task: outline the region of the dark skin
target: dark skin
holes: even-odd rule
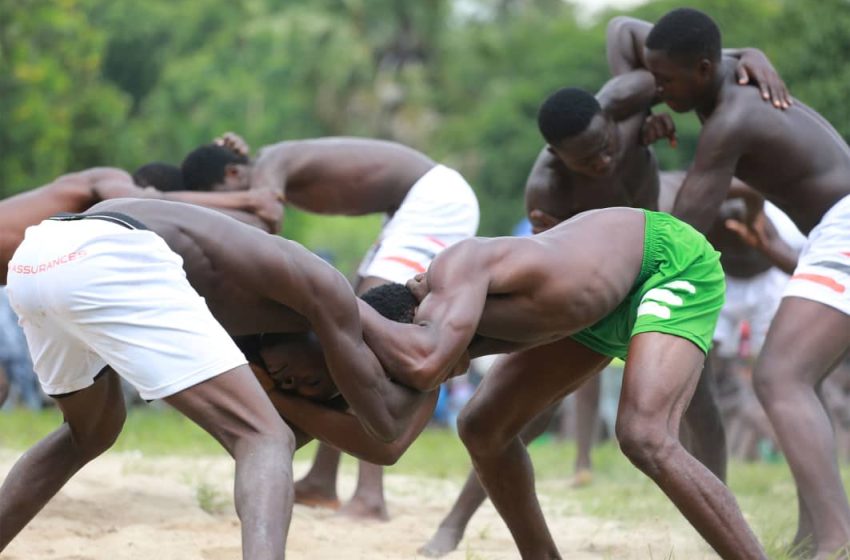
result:
[[[302,210],[322,214],[355,216],[374,213],[394,214],[414,184],[437,164],[425,155],[401,144],[380,140],[346,137],[329,137],[316,139],[285,141],[262,148],[251,169],[251,188],[274,189],[285,197],[286,203]],[[308,474],[296,484],[296,501],[309,505],[339,508],[340,504],[336,491],[336,478],[340,457],[339,450],[326,445],[320,445],[315,463]],[[382,469],[361,462],[357,486],[353,498],[341,508],[340,513],[355,517],[387,520],[388,516],[382,485]],[[360,295],[370,288],[385,283],[387,279],[371,277],[358,279],[356,290]]]
[[[408,426],[417,418],[418,404],[430,398],[389,381],[371,350],[363,342],[358,304],[345,278],[326,263],[297,244],[240,223],[217,212],[190,205],[155,200],[115,199],[95,205],[90,211],[122,212],[143,222],[181,256],[189,282],[206,301],[214,316],[232,336],[263,333],[301,333],[312,330],[325,349],[324,358],[333,380],[368,434],[383,443],[404,437]],[[236,459],[236,508],[242,523],[244,558],[283,558],[292,502],[291,456],[296,444],[294,433],[282,420],[247,364],[168,397],[166,401],[212,434]],[[125,412],[118,376],[108,367],[103,375],[91,386],[56,401],[66,422],[19,459],[0,488],[0,551],[80,467],[110,447],[122,428]],[[278,406],[291,406],[296,425],[304,399],[293,397]]]
[[[284,419],[295,428],[299,447],[316,438],[352,455],[379,465],[393,465],[424,428],[432,416],[438,394],[435,390],[423,399],[408,390],[386,391],[386,408],[399,410],[411,406],[415,408],[408,421],[403,422],[403,428],[398,438],[387,442],[378,440],[366,430],[349,408],[328,371],[323,350],[317,338],[312,332],[274,337],[264,337],[259,352],[262,363],[252,363],[251,366],[275,407]]]
[[[674,206],[674,214],[705,230],[715,218],[733,176],[738,177],[786,212],[801,231],[807,234],[836,202],[850,193],[850,149],[833,127],[815,111],[796,100],[784,111],[766,110],[758,91],[736,87],[731,60],[694,59],[644,48],[645,38],[652,25],[632,19],[633,45],[622,55],[654,74],[661,99],[676,111],[695,111],[703,124],[696,157]],[[784,298],[772,323],[754,372],[755,389],[774,427],[798,489],[799,522],[794,545],[817,558],[826,558],[850,547],[850,505],[840,477],[830,420],[816,391],[834,365],[850,346],[850,317],[832,307],[801,297]]]
[[[436,387],[470,356],[509,351],[516,352],[502,358],[480,386],[459,419],[459,429],[484,487],[511,531],[524,558],[559,558],[535,496],[531,464],[518,433],[531,419],[607,365],[610,360],[567,337],[610,313],[628,295],[639,271],[643,254],[644,217],[641,211],[622,208],[589,211],[531,238],[476,238],[453,245],[435,258],[427,273],[407,283],[420,302],[413,326],[379,323],[379,330],[366,329],[365,336],[383,364],[409,385],[424,389]],[[731,494],[722,482],[682,447],[678,435],[681,416],[696,389],[705,354],[691,342],[675,336],[654,332],[635,335],[631,340],[617,423],[617,436],[624,453],[664,491],[700,533],[723,557],[764,558],[764,553],[748,527]],[[526,369],[528,359],[550,366],[538,372]],[[568,354],[572,358],[566,365],[561,358]],[[609,258],[597,258],[603,251]]]
[[[437,164],[426,156],[406,146],[388,141],[346,137],[330,137],[306,140],[286,141],[262,148],[251,169],[251,188],[270,189],[282,193],[287,204],[306,211],[323,214],[352,216],[379,213],[393,214],[416,181]]]
[[[130,175],[122,169],[99,167],[60,176],[51,183],[19,194],[0,201],[0,281],[5,285],[8,262],[23,239],[25,229],[40,222],[50,216],[62,212],[81,213],[101,201],[116,198],[147,198],[180,201],[216,208],[229,213],[241,220],[271,232],[276,232],[279,225],[282,208],[276,194],[270,191],[220,193],[198,192],[176,192],[164,193],[152,188],[143,188],[134,184]]]

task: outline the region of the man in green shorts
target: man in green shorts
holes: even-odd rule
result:
[[[616,432],[622,450],[637,467],[650,476],[721,557],[764,558],[764,553],[727,487],[682,447],[678,435],[681,417],[696,387],[724,297],[725,285],[718,254],[698,231],[666,214],[627,208],[608,208],[583,213],[531,238],[473,238],[450,247],[434,259],[427,271],[407,283],[419,304],[412,326],[370,319],[363,335],[385,368],[401,382],[425,391],[439,385],[469,358],[485,354],[513,352],[499,359],[461,414],[457,425],[480,479],[511,532],[523,558],[560,558],[535,495],[533,470],[518,432],[537,414],[599,372],[616,356],[626,359]],[[361,315],[373,313],[362,306]]]

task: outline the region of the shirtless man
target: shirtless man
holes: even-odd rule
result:
[[[798,487],[799,520],[794,544],[820,559],[848,549],[850,542],[850,507],[840,476],[829,417],[816,388],[850,347],[850,305],[847,272],[850,260],[845,252],[850,210],[850,148],[822,116],[796,100],[784,112],[766,109],[755,90],[735,87],[733,61],[721,56],[720,32],[709,16],[695,10],[681,9],[668,13],[655,25],[634,20],[620,20],[624,39],[616,53],[626,66],[648,69],[654,75],[661,99],[676,112],[695,111],[703,124],[696,156],[674,205],[674,213],[704,230],[711,224],[734,176],[750,185],[788,214],[802,232],[808,234],[808,241],[773,321],[754,372],[755,387],[773,425]]]
[[[251,171],[251,189],[267,189],[281,193],[287,204],[310,212],[333,215],[357,215],[384,213],[387,219],[379,238],[364,259],[358,271],[355,291],[360,294],[377,285],[389,282],[403,283],[417,273],[424,272],[433,257],[449,245],[475,235],[479,219],[478,203],[473,190],[459,173],[435,162],[420,152],[394,142],[355,138],[321,138],[306,140],[285,141],[261,149]],[[296,484],[296,502],[338,508],[336,485],[340,452],[328,445],[320,445],[313,466],[308,474]],[[383,468],[361,462],[356,490],[352,498],[340,511],[350,516],[386,520],[388,516],[383,490]]]
[[[264,333],[301,333],[311,329],[325,350],[324,357],[333,381],[367,432],[382,442],[401,438],[410,421],[428,422],[417,403],[433,398],[389,382],[376,358],[362,340],[359,306],[348,283],[339,272],[295,243],[268,234],[207,209],[165,201],[124,199],[102,202],[84,214],[46,220],[30,228],[9,266],[9,298],[22,321],[41,386],[55,398],[65,423],[20,458],[0,487],[0,551],[6,546],[77,470],[110,447],[120,432],[126,414],[118,375],[135,385],[144,399],[163,399],[213,435],[236,460],[235,504],[242,526],[244,559],[283,558],[292,504],[291,456],[296,444],[294,433],[279,416],[230,336]]]
[[[117,168],[97,167],[60,176],[49,184],[21,193],[0,201],[0,278],[0,283],[5,284],[7,272],[6,266],[24,237],[25,229],[59,212],[79,213],[104,200],[116,198],[156,198],[198,204],[234,213],[240,219],[268,231],[277,232],[282,211],[281,205],[276,193],[268,191],[221,193],[199,192],[162,192],[155,189],[138,187],[133,181],[129,173]]]
[[[727,486],[682,447],[678,435],[681,417],[696,387],[723,297],[723,275],[717,252],[694,229],[665,214],[636,209],[614,208],[586,212],[531,238],[477,238],[457,244],[436,257],[428,271],[407,284],[420,301],[413,326],[371,322],[363,335],[384,366],[406,384],[425,390],[437,386],[469,356],[509,351],[490,371],[459,418],[459,431],[486,491],[509,528],[523,558],[559,558],[536,498],[532,469],[518,432],[536,415],[606,366],[614,356],[627,357],[616,430],[621,448],[631,461],[654,481],[722,557],[765,558],[764,553],[746,523]],[[526,366],[547,359],[559,362],[557,369],[535,370]]]
[[[631,72],[612,67],[614,78],[605,84],[595,96],[576,88],[561,89],[549,96],[541,106],[538,116],[538,126],[547,143],[535,162],[525,186],[526,209],[535,234],[544,231],[583,211],[605,207],[628,206],[655,210],[659,202],[659,174],[651,144],[663,137],[675,142],[673,123],[666,115],[650,115],[649,110],[655,95],[654,83],[646,72]],[[692,452],[721,479],[725,480],[726,458],[723,426],[706,377],[702,377],[686,415]],[[475,474],[471,472],[458,499],[431,539],[419,550],[422,554],[441,557],[456,548],[472,515],[486,497]],[[600,376],[593,376],[576,392],[577,414],[577,440],[576,481],[590,475],[590,454],[599,401]],[[745,49],[739,71],[773,84],[779,78],[759,51]],[[546,428],[559,403],[555,403],[523,431],[522,440],[528,443]],[[548,360],[526,365],[530,370],[558,372],[562,361]]]

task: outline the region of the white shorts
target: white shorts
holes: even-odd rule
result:
[[[757,355],[762,347],[770,324],[780,302],[784,288],[788,282],[789,276],[775,267],[750,278],[738,278],[726,275],[726,300],[721,310],[713,339],[717,354],[725,359],[738,355],[743,320],[748,321],[750,328],[750,343],[753,354]]]
[[[845,314],[850,315],[850,194],[835,204],[823,217],[816,227],[811,231],[800,255],[797,266],[782,297],[793,296],[816,301],[837,309]]]
[[[416,274],[425,271],[433,258],[446,247],[476,234],[479,221],[478,201],[471,187],[459,173],[442,165],[437,165],[420,178],[409,191],[395,214],[387,221],[377,241],[369,251],[359,267],[358,273],[361,278],[373,276],[393,282],[403,283]]]
[[[164,398],[246,363],[246,359],[230,337],[212,315],[204,301],[190,285],[182,266],[182,258],[171,250],[161,237],[150,231],[131,229],[98,218],[73,221],[45,221],[26,230],[25,238],[10,262],[8,278],[9,298],[24,330],[38,377],[45,393],[58,396],[91,386],[99,372],[108,365],[137,389],[142,398],[149,400]]]

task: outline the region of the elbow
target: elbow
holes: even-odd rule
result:
[[[392,444],[391,444],[383,446],[378,452],[376,452],[373,456],[368,458],[368,461],[381,466],[391,466],[395,465],[406,449],[401,446]]]

